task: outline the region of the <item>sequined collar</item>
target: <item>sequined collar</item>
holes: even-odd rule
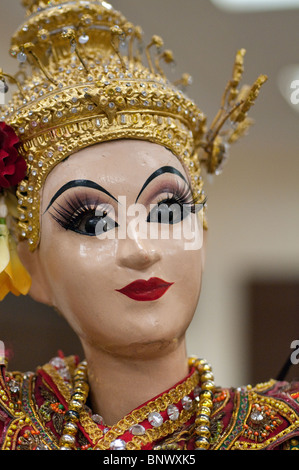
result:
[[[134,410],[113,426],[106,426],[100,416],[93,414],[87,406],[80,415],[80,420],[78,424],[80,431],[89,442],[80,447],[102,450],[144,450],[153,448],[154,444],[179,430],[183,426],[190,425],[194,419],[199,393],[199,373],[192,367],[188,376],[172,388],[168,390]],[[74,358],[61,358],[57,357],[41,368],[39,372],[47,386],[54,392],[58,400],[67,411],[73,390],[72,381],[74,369],[76,365]]]

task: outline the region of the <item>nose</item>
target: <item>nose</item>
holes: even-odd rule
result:
[[[143,270],[148,268],[157,262],[161,259],[161,254],[159,249],[155,247],[151,240],[145,240],[135,235],[134,238],[127,238],[124,240],[120,240],[118,249],[117,258],[118,263],[120,266],[138,270]],[[158,243],[157,239],[155,243]]]

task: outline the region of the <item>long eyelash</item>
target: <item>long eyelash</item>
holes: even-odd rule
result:
[[[93,200],[86,196],[86,195],[82,197],[76,194],[65,199],[65,206],[60,205],[62,204],[57,204],[58,208],[54,207],[55,214],[50,212],[51,217],[64,228],[68,230],[76,225],[77,219],[81,216],[93,211],[95,211],[99,204],[99,200]]]
[[[181,205],[189,206],[192,213],[199,212],[203,208],[207,201],[207,197],[203,200],[205,201],[201,201],[202,196],[193,194],[189,187],[183,187],[177,182],[176,189],[172,192],[170,192],[166,198],[161,196],[161,200],[158,201],[158,204],[163,203],[177,203]]]

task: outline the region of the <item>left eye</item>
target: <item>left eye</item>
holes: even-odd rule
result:
[[[153,222],[173,225],[182,221],[190,212],[187,208],[183,205],[174,200],[165,201],[166,200],[157,204],[150,212],[147,218],[147,222]]]

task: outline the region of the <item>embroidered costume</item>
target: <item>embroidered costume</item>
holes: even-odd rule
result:
[[[77,421],[75,414],[69,421],[69,435],[74,437],[73,448],[77,450],[196,450],[197,428],[201,427],[209,438],[211,450],[259,450],[264,449],[299,450],[299,384],[271,381],[252,387],[244,387],[236,389],[215,388],[209,424],[204,409],[199,412],[202,389],[200,374],[190,361],[190,374],[182,382],[134,410],[113,426],[106,425],[101,417],[92,413],[87,402]],[[65,417],[70,411],[78,360],[74,357],[57,357],[33,373],[20,374],[8,372],[2,365],[0,388],[0,448],[4,450],[58,450],[61,446],[61,438],[65,424]]]

